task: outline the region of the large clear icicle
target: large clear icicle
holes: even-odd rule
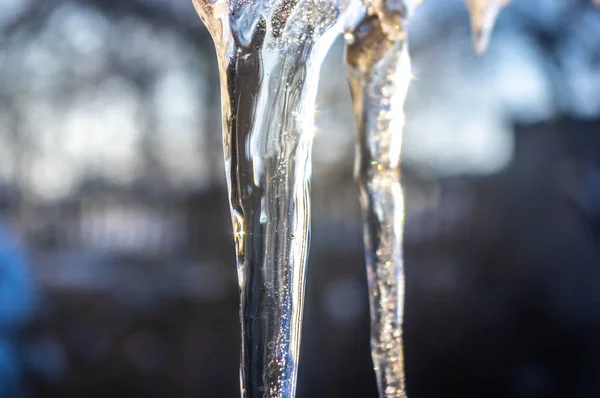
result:
[[[333,40],[362,8],[362,3],[352,0],[192,0],[214,40],[220,69],[225,161],[237,254],[237,262],[241,299],[242,346],[240,378],[242,397],[295,397],[304,296],[305,269],[309,244],[310,212],[309,192],[315,104],[320,66]]]
[[[483,54],[487,48],[497,19],[501,9],[509,3],[509,0],[465,0],[470,14],[475,50],[479,54]]]
[[[346,61],[358,131],[358,137],[355,174],[360,194],[364,223],[364,234],[371,315],[371,340],[372,356],[377,378],[380,397],[405,397],[404,366],[402,332],[404,297],[404,277],[402,245],[404,206],[400,169],[402,137],[405,118],[403,108],[411,77],[411,70],[405,31],[406,18],[419,1],[396,1],[374,0],[368,4],[368,16],[352,31],[345,35],[347,42]]]

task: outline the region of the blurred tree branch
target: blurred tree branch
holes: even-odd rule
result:
[[[148,21],[151,25],[170,29],[178,32],[190,42],[195,44],[200,49],[204,51],[212,51],[212,42],[207,31],[195,14],[190,18],[168,6],[164,2],[160,4],[143,0],[86,0],[86,4],[90,5],[108,16],[115,18],[126,16],[135,16]],[[70,0],[65,0],[77,5],[78,1]],[[193,11],[193,9],[190,1],[190,11]]]
[[[6,23],[4,27],[0,28],[1,36],[5,38],[12,38],[15,34],[24,30],[29,30],[29,34],[35,34],[42,28],[46,19],[56,8],[59,4],[61,0],[50,0],[42,2],[32,2],[20,12],[16,14],[14,18],[7,23]]]
[[[46,0],[42,2],[33,1],[0,29],[1,36],[10,41],[19,33],[27,33],[23,36],[35,35],[44,27],[45,23],[55,10],[61,6],[69,3],[79,7],[91,7],[113,19],[129,16],[137,17],[146,21],[153,26],[162,27],[177,32],[203,52],[212,51],[212,43],[208,33],[195,14],[189,16],[180,11],[176,11],[173,7],[164,2],[160,3],[141,0],[87,0],[83,2],[74,0]],[[190,13],[193,9],[190,2]]]

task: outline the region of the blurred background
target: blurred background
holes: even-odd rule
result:
[[[239,326],[237,284],[221,147],[218,75],[212,42],[188,0],[0,0],[0,398],[238,397]],[[501,15],[487,55],[477,58],[472,48],[466,10],[460,0],[426,0],[409,25],[415,77],[408,99],[403,173],[407,198],[406,251],[407,293],[405,343],[410,398],[486,397],[600,397],[600,9],[590,0],[516,0]],[[376,397],[376,389],[369,353],[368,307],[357,194],[352,180],[354,131],[349,92],[343,71],[343,43],[338,40],[324,65],[318,103],[313,185],[313,228],[298,397]]]

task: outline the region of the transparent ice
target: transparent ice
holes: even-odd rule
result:
[[[311,151],[314,133],[314,113],[320,66],[333,41],[363,10],[362,2],[355,0],[194,0],[194,4],[215,43],[220,71],[225,159],[231,211],[235,238],[241,302],[242,351],[241,356],[241,391],[243,397],[294,397],[296,386],[304,296],[305,269],[309,244]]]
[[[401,148],[404,119],[403,105],[412,75],[406,39],[405,21],[421,0],[193,0],[195,7],[214,40],[220,71],[225,162],[236,249],[241,305],[242,348],[240,377],[242,397],[295,397],[304,296],[305,270],[309,244],[311,155],[316,93],[321,64],[334,39],[345,29],[347,44],[346,60],[358,129],[356,176],[362,203],[371,311],[371,344],[380,397],[405,397],[402,328],[404,297],[404,278],[402,254],[404,207],[400,175]],[[507,0],[466,0],[472,19],[476,49],[480,53],[486,49],[497,14]]]
[[[364,235],[371,316],[371,343],[372,355],[380,397],[405,397],[402,329],[404,298],[404,276],[402,250],[402,240],[404,213],[404,205],[400,170],[402,135],[405,120],[403,108],[410,81],[412,76],[406,36],[405,24],[409,14],[420,1],[379,1],[370,2],[367,16],[350,32],[345,35],[347,42],[346,61],[358,131],[356,151],[355,174],[359,190],[364,222]]]

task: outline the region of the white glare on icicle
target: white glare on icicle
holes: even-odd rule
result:
[[[242,397],[292,398],[295,394],[304,296],[305,269],[309,244],[310,216],[310,179],[315,101],[321,64],[332,42],[362,9],[360,0],[193,0],[199,14],[214,40],[220,71],[225,161],[235,241],[241,304],[240,312],[242,336],[240,376]]]
[[[485,52],[489,44],[490,38],[499,14],[502,8],[508,4],[509,0],[465,0],[470,14],[473,35],[473,39],[476,52],[481,55]]]

